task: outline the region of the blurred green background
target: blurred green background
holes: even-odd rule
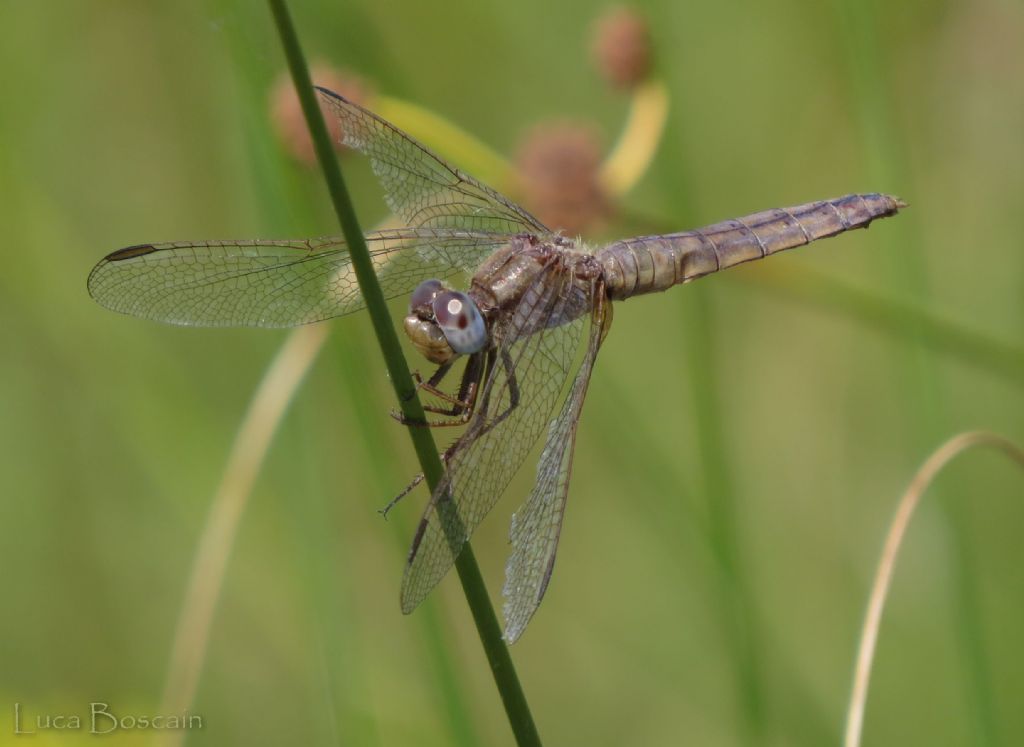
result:
[[[677,231],[766,208],[861,191],[890,191],[912,204],[901,216],[815,246],[619,306],[584,409],[558,566],[543,606],[512,653],[546,744],[815,745],[839,741],[867,588],[898,496],[928,453],[955,432],[983,426],[1024,441],[1024,209],[1024,6],[1007,0],[881,2],[638,2],[652,28],[659,76],[670,90],[670,119],[656,162],[620,209]],[[96,699],[127,715],[157,711],[195,546],[247,403],[286,331],[178,329],[114,315],[93,304],[84,288],[89,269],[105,253],[136,242],[199,238],[312,236],[338,232],[317,172],[290,163],[268,125],[267,93],[284,60],[262,2],[49,2],[0,4],[0,212],[3,228],[0,323],[0,564],[6,601],[0,620],[0,744],[14,743],[13,703],[34,715],[85,712]],[[394,400],[365,315],[333,322],[330,341],[297,396],[262,467],[228,567],[195,705],[206,727],[186,735],[192,744],[511,744],[511,735],[454,575],[410,618],[399,614],[397,596],[405,552],[426,493],[418,491],[385,522],[375,512],[418,471],[406,434],[386,415]],[[908,537],[882,628],[864,735],[869,744],[1019,744],[1024,742],[1024,591],[1022,475],[1003,459],[977,452],[953,464],[924,502]],[[590,28],[604,6],[582,2],[292,3],[307,55],[360,73],[381,92],[424,105],[508,155],[537,121],[590,121],[610,146],[621,129],[629,99],[603,84],[588,59]],[[473,543],[496,604],[502,583],[509,515],[530,487],[528,466]],[[967,330],[966,336],[927,338],[911,315],[844,300],[833,284],[898,301]],[[345,169],[366,227],[386,214],[366,164],[347,158]],[[90,743],[78,732],[37,734],[34,744]],[[821,277],[823,293],[802,292],[789,279]],[[150,734],[121,732],[110,743],[140,743]],[[625,220],[607,226],[608,238],[636,229]]]

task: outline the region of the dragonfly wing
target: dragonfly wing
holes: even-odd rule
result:
[[[604,302],[595,306],[592,318],[587,351],[568,395],[557,418],[551,422],[538,465],[536,482],[527,500],[513,516],[509,538],[513,549],[506,566],[506,579],[503,590],[506,641],[513,643],[519,638],[545,594],[555,561],[570,480],[576,430],[596,356],[607,327]],[[600,301],[603,292],[593,294]]]
[[[318,88],[321,99],[340,122],[344,144],[369,156],[374,172],[384,188],[389,207],[414,227],[449,227],[504,233],[546,234],[551,232],[526,211],[504,196],[444,161],[430,150],[385,120],[327,89]]]
[[[138,245],[116,251],[99,262],[88,277],[88,290],[102,306],[120,312],[179,325],[216,327],[223,326],[286,327],[310,323],[354,312],[364,307],[345,241],[339,237],[316,239],[273,241],[204,241]],[[366,240],[386,298],[410,293],[422,279],[448,276],[460,271],[475,269],[486,256],[510,240],[507,235],[422,227],[368,233]]]
[[[405,613],[411,612],[449,570],[468,538],[499,498],[536,443],[556,409],[566,384],[573,372],[576,355],[587,316],[550,328],[544,322],[562,315],[571,296],[572,274],[557,264],[541,274],[517,308],[495,327],[493,334],[497,344],[494,362],[477,400],[475,412],[467,430],[452,449],[445,477],[433,493],[414,539],[402,583],[401,606]]]

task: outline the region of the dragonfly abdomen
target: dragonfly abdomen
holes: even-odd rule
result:
[[[906,204],[889,194],[850,194],[836,199],[764,211],[741,218],[729,220],[699,229],[679,233],[635,238],[616,242],[601,249],[596,256],[603,269],[609,296],[615,300],[662,290],[726,268],[858,228],[866,228],[874,219],[893,215]]]

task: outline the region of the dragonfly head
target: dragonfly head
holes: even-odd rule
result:
[[[457,355],[479,352],[487,343],[487,329],[482,315],[473,299],[465,293],[448,289],[438,280],[425,280],[415,289],[410,299],[409,312],[404,321],[405,331],[418,351],[430,361],[439,365],[446,363]]]

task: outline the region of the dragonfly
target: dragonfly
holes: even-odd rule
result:
[[[693,230],[619,240],[596,249],[547,227],[521,206],[447,162],[389,122],[334,92],[318,87],[318,95],[341,126],[341,143],[367,156],[391,210],[406,225],[365,234],[385,297],[408,297],[410,302],[403,326],[414,347],[437,369],[427,380],[417,375],[417,387],[435,397],[426,426],[462,425],[462,433],[442,455],[445,471],[423,511],[404,569],[400,596],[401,610],[409,614],[445,576],[471,536],[542,439],[532,490],[512,518],[504,587],[504,638],[511,643],[520,637],[545,595],[553,570],[566,507],[578,423],[597,355],[611,324],[613,302],[667,289],[731,267],[867,225],[906,206],[899,198],[877,193],[857,194],[761,212]],[[350,314],[364,307],[343,237],[290,240],[212,240],[139,244],[110,253],[95,266],[88,278],[88,291],[99,304],[115,311],[172,324],[211,327],[292,327]],[[468,274],[468,287],[459,291],[446,281]],[[458,384],[449,375],[464,360]]]

